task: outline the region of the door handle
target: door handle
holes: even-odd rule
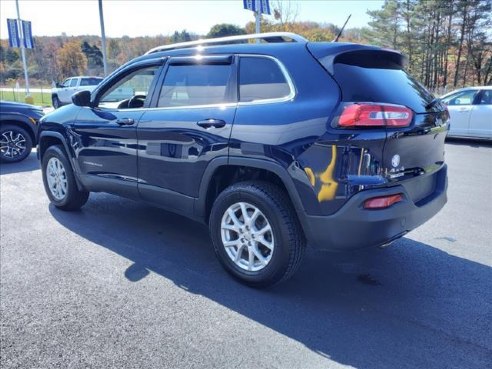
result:
[[[134,119],[130,118],[120,118],[122,119],[117,119],[116,122],[119,125],[133,125],[134,123]]]
[[[211,118],[209,119],[201,120],[197,122],[198,127],[199,126],[207,129],[212,127],[217,128],[221,128],[225,126],[226,124],[225,120]]]

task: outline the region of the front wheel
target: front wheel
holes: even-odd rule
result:
[[[22,128],[12,125],[5,125],[0,128],[0,159],[2,162],[11,163],[18,162],[25,159],[31,152],[33,143],[30,135]]]
[[[243,283],[253,287],[266,287],[276,284],[289,278],[294,274],[300,264],[305,248],[305,239],[297,217],[288,196],[278,187],[266,182],[252,181],[238,183],[226,188],[217,198],[211,211],[209,225],[215,252],[220,262],[231,275]]]
[[[65,210],[78,210],[87,202],[89,195],[89,191],[80,191],[77,186],[72,168],[64,151],[60,146],[50,146],[43,155],[42,162],[42,174],[45,190],[51,202],[58,208]]]

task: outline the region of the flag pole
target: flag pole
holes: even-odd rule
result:
[[[256,1],[255,21],[255,33],[257,34],[261,33],[261,20],[260,5],[260,1],[258,0],[253,0]],[[258,39],[256,39],[256,43],[258,43],[261,41]]]
[[[25,80],[25,83],[26,97],[30,97],[29,85],[28,74],[24,42],[24,37],[20,13],[18,0],[16,0],[17,18],[19,32],[20,40],[21,55],[23,64]]]

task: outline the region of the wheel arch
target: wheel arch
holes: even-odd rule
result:
[[[25,130],[29,135],[32,141],[33,146],[35,146],[37,141],[35,132],[32,126],[33,125],[26,116],[20,115],[3,115],[0,119],[0,127],[7,125],[12,125],[17,126]]]
[[[49,131],[45,131],[40,134],[38,146],[38,157],[41,162],[44,154],[49,147],[55,145],[61,145],[66,153],[68,159],[72,166],[76,183],[79,190],[85,190],[84,186],[83,186],[78,177],[76,168],[74,165],[74,161],[68,146],[62,134],[58,132]]]
[[[218,194],[229,185],[242,181],[254,179],[264,179],[272,181],[285,191],[291,201],[300,222],[304,227],[304,208],[300,197],[291,178],[286,170],[280,164],[262,159],[225,157],[213,160],[207,167],[201,181],[198,198],[195,203],[195,217],[207,222],[213,202]]]
[[[43,155],[50,146],[57,145],[62,145],[67,155],[69,155],[70,152],[62,134],[58,132],[49,132],[45,131],[40,134],[38,148],[39,148],[38,155],[40,160],[42,160]]]

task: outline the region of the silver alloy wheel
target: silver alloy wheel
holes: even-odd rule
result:
[[[58,200],[63,200],[67,194],[68,184],[67,175],[64,167],[61,161],[57,157],[53,157],[48,160],[46,170],[46,174],[48,186],[52,195]]]
[[[275,244],[273,232],[270,223],[266,217],[256,206],[244,202],[240,202],[232,205],[226,210],[222,218],[221,225],[221,240],[228,256],[237,266],[244,270],[251,271],[259,271],[265,268],[271,260]]]
[[[13,130],[9,130],[2,133],[0,137],[0,153],[2,157],[13,159],[20,156],[25,152],[26,148],[26,139],[22,133]]]

